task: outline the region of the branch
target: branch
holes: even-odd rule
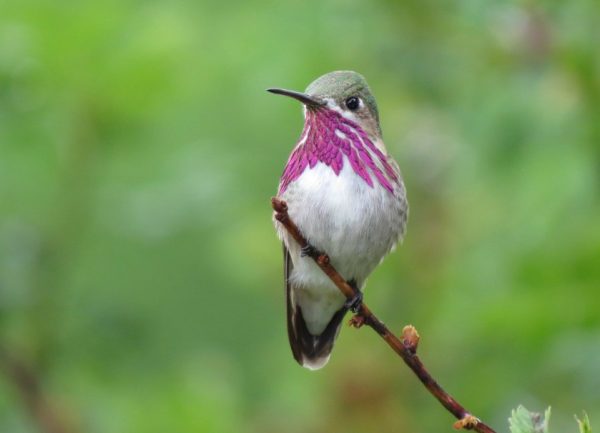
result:
[[[40,431],[46,433],[74,433],[75,429],[63,414],[58,411],[56,406],[52,404],[42,389],[41,381],[38,375],[26,361],[16,356],[12,353],[0,342],[0,371],[4,371],[7,378],[13,385],[20,396],[26,408],[37,424]]]
[[[471,414],[439,385],[429,373],[419,358],[416,353],[419,340],[419,336],[415,328],[410,325],[403,329],[402,340],[394,335],[374,314],[365,303],[361,303],[355,315],[349,323],[357,328],[366,325],[370,327],[385,340],[388,345],[397,353],[428,390],[448,411],[458,419],[453,428],[460,429],[474,430],[480,433],[496,433],[493,429]],[[275,217],[286,229],[299,245],[309,251],[309,255],[346,297],[350,301],[355,299],[355,292],[351,285],[343,278],[331,264],[328,255],[314,250],[303,236],[298,228],[289,216],[286,202],[274,196],[272,200],[272,206],[275,212]]]

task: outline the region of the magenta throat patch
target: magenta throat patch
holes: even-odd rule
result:
[[[399,184],[399,176],[390,164],[386,156],[377,148],[358,124],[344,117],[336,111],[324,108],[320,108],[315,110],[307,109],[305,124],[298,144],[290,156],[280,181],[279,194],[284,193],[290,183],[297,179],[307,168],[312,169],[319,161],[327,165],[338,175],[341,171],[346,157],[355,173],[361,177],[369,186],[374,187],[372,176],[389,192],[393,194],[393,184]]]

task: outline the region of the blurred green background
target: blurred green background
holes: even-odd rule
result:
[[[317,373],[302,369],[292,360],[285,329],[281,249],[271,224],[270,196],[303,124],[299,104],[264,92],[271,85],[301,90],[317,76],[335,69],[353,69],[365,75],[378,99],[385,142],[402,167],[412,208],[406,241],[369,279],[366,296],[369,306],[395,331],[412,322],[422,334],[420,355],[433,374],[461,403],[503,432],[511,409],[521,403],[537,411],[553,405],[552,431],[576,431],[572,415],[585,409],[600,426],[600,4],[596,0],[550,1],[212,1],[64,1],[20,0],[0,2],[0,340],[3,366],[0,381],[0,433],[47,431],[47,415],[23,393],[14,364],[36,377],[47,403],[71,432],[304,432],[451,432],[452,419],[371,330],[343,330],[329,365]]]

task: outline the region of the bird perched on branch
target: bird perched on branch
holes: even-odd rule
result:
[[[273,93],[288,96],[304,104],[305,123],[301,136],[289,158],[280,181],[277,196],[287,202],[289,214],[310,245],[303,250],[279,223],[275,222],[279,236],[284,244],[284,274],[286,290],[288,337],[294,357],[299,364],[310,369],[321,369],[328,361],[344,315],[349,309],[356,310],[362,300],[362,289],[368,276],[404,235],[408,213],[406,193],[398,165],[388,153],[382,139],[376,102],[365,80],[360,74],[350,71],[336,71],[321,76],[310,84],[304,93],[277,88],[267,89]],[[309,256],[316,251],[326,252],[332,264],[355,290],[355,298],[348,301]]]

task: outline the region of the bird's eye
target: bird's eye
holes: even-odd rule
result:
[[[354,96],[347,98],[345,102],[346,107],[351,111],[354,111],[358,109],[360,105],[360,100],[357,96]]]

